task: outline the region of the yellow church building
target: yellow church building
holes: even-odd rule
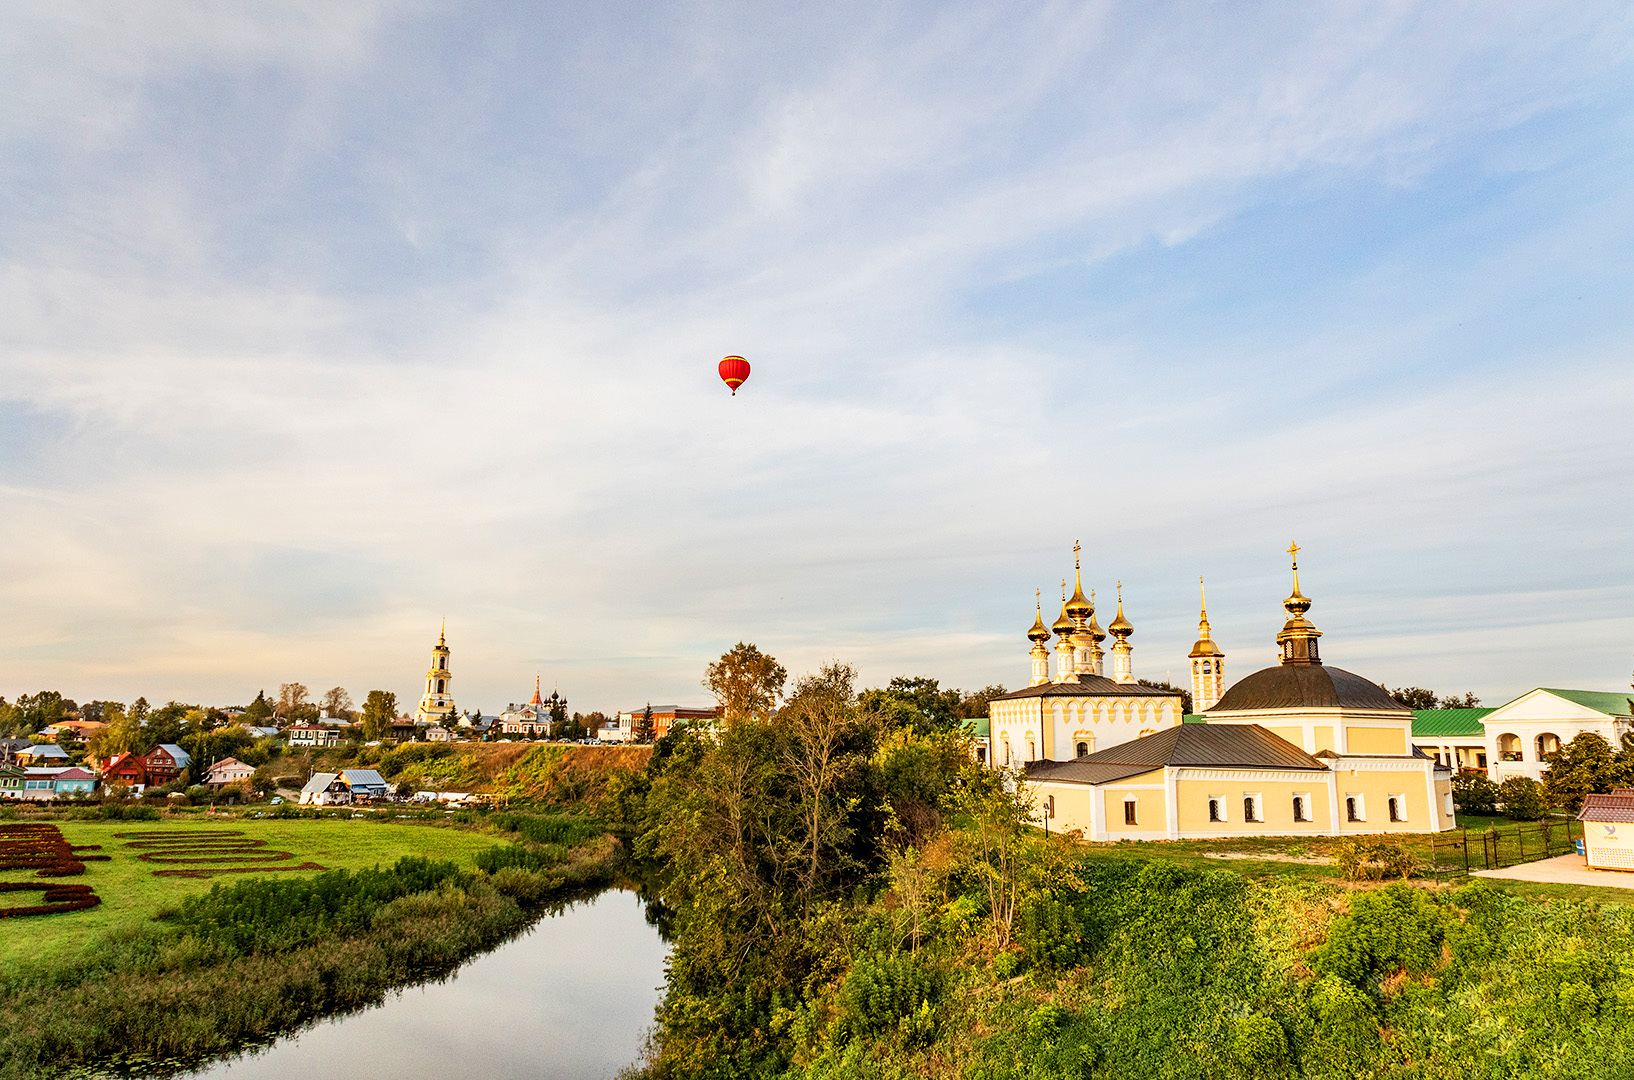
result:
[[[1295,560],[1292,593],[1284,602],[1287,619],[1277,636],[1280,663],[1247,676],[1210,701],[1223,670],[1224,652],[1210,639],[1205,605],[1200,622],[1200,638],[1191,655],[1194,692],[1207,711],[1198,717],[1181,717],[1178,697],[1124,682],[1122,694],[1074,672],[1075,689],[1062,677],[995,700],[990,716],[995,766],[1005,767],[1005,744],[1043,816],[1054,829],[1079,831],[1089,840],[1202,838],[1253,835],[1326,835],[1442,831],[1453,828],[1451,772],[1411,744],[1414,715],[1370,680],[1322,662],[1316,626],[1306,617],[1312,602],[1300,592]],[[1033,755],[1014,760],[1025,734],[1017,721],[1015,703],[1031,701],[1030,691],[1040,702]],[[1066,608],[1053,630],[1071,652],[1082,632]],[[1033,640],[1036,678],[1042,613],[1028,636]],[[1126,705],[1102,714],[1107,701]],[[1098,735],[1102,746],[1084,743]],[[1102,723],[1103,714],[1122,723]],[[1130,738],[1130,727],[1145,726]]]

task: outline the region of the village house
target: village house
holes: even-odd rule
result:
[[[346,804],[351,802],[351,794],[346,784],[341,781],[338,773],[324,772],[315,772],[303,787],[299,795],[299,803],[303,805],[321,805]]]
[[[160,744],[144,756],[148,773],[148,783],[153,786],[162,786],[176,782],[189,767],[191,763],[191,755],[177,744]]]
[[[52,768],[29,768],[25,774],[22,798],[29,800],[49,800],[76,795],[88,795],[96,788],[97,776],[89,770],[80,767]]]
[[[375,769],[344,769],[339,773],[339,778],[351,795],[353,800],[382,797],[388,793],[389,788],[387,782]]]
[[[254,767],[242,762],[235,758],[230,757],[217,762],[206,771],[203,783],[207,786],[215,788],[250,779],[254,773]]]
[[[1491,711],[1481,718],[1489,775],[1496,783],[1517,775],[1540,780],[1547,766],[1543,758],[1583,732],[1600,734],[1613,748],[1620,747],[1623,736],[1634,730],[1634,706],[1628,693],[1544,688],[1534,689]]]
[[[15,799],[20,799],[23,795],[26,771],[21,767],[8,763],[0,763],[0,798]]]
[[[433,724],[425,730],[425,741],[435,743],[452,741],[452,733],[446,728],[441,725]]]
[[[67,765],[71,759],[71,755],[62,747],[54,743],[33,744],[26,748],[18,750],[16,754],[17,761],[24,764],[40,766],[47,765]]]
[[[715,707],[685,707],[672,705],[650,706],[654,738],[664,737],[676,723],[683,721],[706,722],[718,719],[719,709]],[[619,712],[616,718],[616,729],[631,732],[630,739],[639,727],[648,706],[636,709]],[[626,741],[620,739],[606,741]]]
[[[326,748],[335,746],[341,739],[342,733],[335,728],[319,724],[296,724],[286,729],[285,735],[288,745],[292,747],[303,747]]]
[[[105,763],[102,769],[102,780],[104,785],[111,786],[117,784],[139,791],[148,785],[149,781],[145,758],[132,752],[124,752],[116,755]]]

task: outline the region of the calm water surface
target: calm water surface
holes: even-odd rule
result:
[[[528,932],[467,963],[449,980],[406,990],[374,1008],[325,1021],[256,1052],[186,1075],[193,1080],[267,1080],[335,1075],[406,1080],[482,1077],[497,1080],[607,1080],[635,1059],[659,998],[667,947],[645,919],[643,902],[633,893],[610,890],[537,922]]]

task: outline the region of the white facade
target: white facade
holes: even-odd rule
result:
[[[1481,720],[1486,733],[1486,750],[1489,777],[1498,782],[1518,775],[1540,780],[1547,767],[1542,758],[1583,732],[1593,732],[1604,737],[1614,750],[1620,747],[1623,735],[1634,729],[1634,716],[1630,716],[1625,695],[1577,691],[1560,691],[1540,687],[1496,709]],[[1598,708],[1563,695],[1583,696],[1603,707]],[[1621,714],[1612,711],[1621,701]]]
[[[996,699],[988,705],[993,766],[1015,768],[1037,760],[1068,760],[1111,747],[1180,723],[1182,718],[1180,697],[1155,692],[1151,695],[1125,694],[1096,695],[1087,684],[1082,692]]]

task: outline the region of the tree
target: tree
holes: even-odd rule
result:
[[[1515,821],[1534,821],[1544,817],[1546,810],[1542,785],[1529,777],[1515,776],[1503,781],[1499,786],[1499,797],[1504,815]]]
[[[968,719],[979,719],[987,716],[991,700],[1008,692],[1004,686],[1000,684],[986,687],[981,690],[966,694],[961,697],[958,713],[962,717]]]
[[[88,742],[88,749],[91,755],[104,762],[119,754],[135,750],[142,733],[138,718],[118,702],[104,702],[102,711],[103,722],[110,725],[93,733]]]
[[[957,729],[963,716],[960,711],[962,696],[957,689],[941,690],[937,679],[922,677],[898,676],[891,679],[886,688],[865,690],[860,696],[861,705],[882,717],[889,726],[928,732],[943,732]]]
[[[1406,687],[1388,691],[1389,695],[1396,701],[1411,710],[1425,710],[1437,708],[1438,697],[1434,691],[1418,687]]]
[[[376,741],[389,737],[391,733],[391,724],[396,715],[397,699],[394,693],[382,690],[371,690],[367,696],[361,716],[362,732],[365,741]]]
[[[708,665],[703,686],[711,692],[722,707],[723,717],[728,722],[769,719],[781,695],[787,676],[786,669],[771,656],[761,653],[757,646],[740,642],[717,661]]]
[[[1459,772],[1452,777],[1451,786],[1456,811],[1461,814],[1472,815],[1491,815],[1496,813],[1500,787],[1483,772]]]
[[[240,721],[247,726],[262,726],[262,722],[274,715],[272,703],[267,700],[263,689],[245,710]]]
[[[1565,809],[1575,814],[1581,809],[1584,796],[1596,793],[1608,793],[1616,787],[1626,786],[1634,781],[1634,755],[1627,751],[1617,752],[1603,736],[1592,732],[1584,732],[1577,735],[1558,750],[1544,755],[1548,768],[1543,777],[1543,795],[1549,806]]]
[[[1137,685],[1148,687],[1153,689],[1171,691],[1179,691],[1182,698],[1182,712],[1188,714],[1193,712],[1193,701],[1190,692],[1174,685],[1167,681],[1159,682],[1142,678],[1137,680]]]
[[[353,702],[348,692],[343,687],[337,686],[325,692],[321,700],[323,714],[333,718],[345,720],[349,722],[355,719],[356,714],[353,708]]]
[[[292,720],[296,711],[307,704],[309,699],[309,692],[306,686],[297,682],[280,684],[279,697],[274,709],[275,714],[282,720],[287,721]]]
[[[633,734],[635,741],[642,743],[651,743],[655,735],[655,727],[652,714],[652,706],[648,703],[635,723]]]

